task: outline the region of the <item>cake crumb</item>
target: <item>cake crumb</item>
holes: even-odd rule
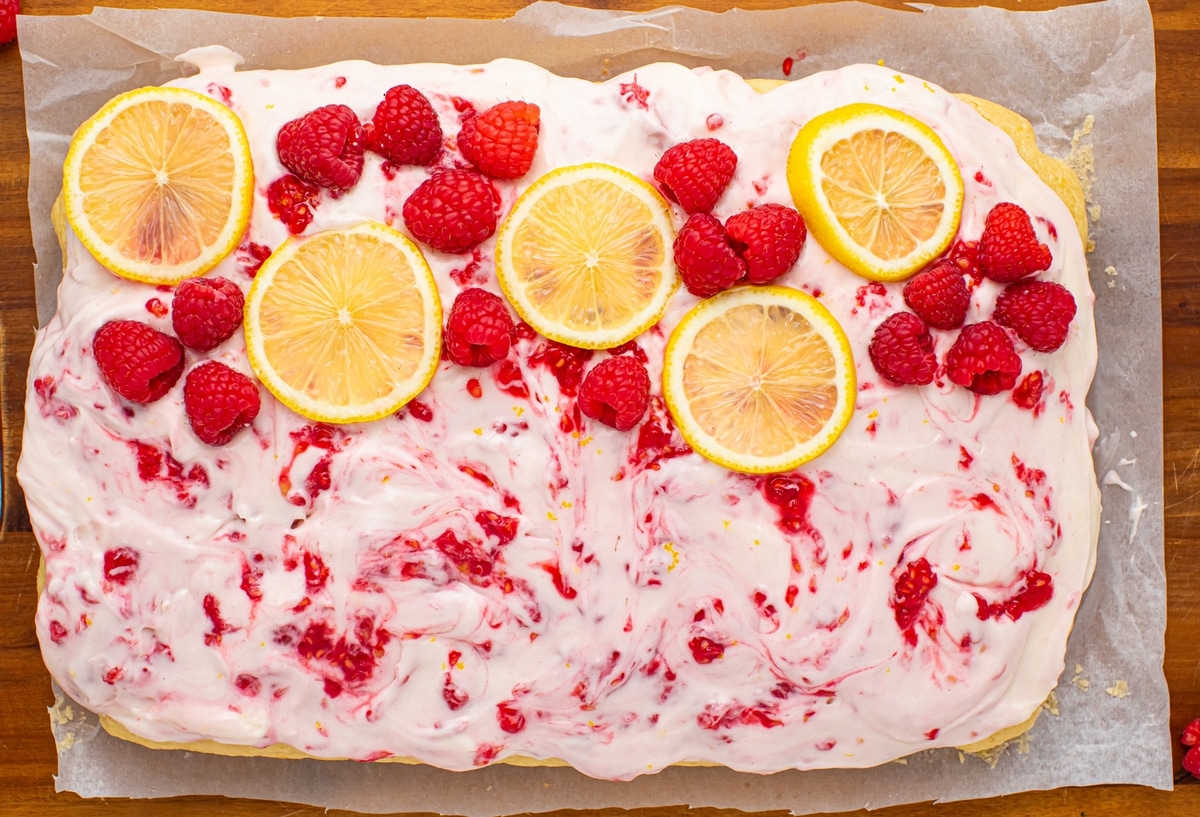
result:
[[[1105,274],[1111,277],[1115,277],[1119,274],[1115,267],[1110,265],[1104,269]]]
[[[1059,716],[1060,713],[1058,700],[1054,691],[1051,691],[1046,700],[1042,703],[1042,708],[1054,716]]]
[[[1118,680],[1112,687],[1106,688],[1106,692],[1110,695],[1117,698],[1123,698],[1129,696],[1129,688],[1127,682],[1124,680]]]
[[[1088,215],[1091,222],[1096,222],[1100,220],[1101,216],[1101,204],[1092,204],[1087,207]]]
[[[1091,135],[1094,125],[1094,116],[1090,114],[1085,117],[1082,127],[1075,130],[1072,138],[1070,151],[1065,159],[1066,164],[1073,170],[1080,180],[1086,204],[1092,204],[1092,190],[1095,174],[1093,144],[1083,144],[1082,140]]]
[[[1090,685],[1088,679],[1082,677],[1083,672],[1083,668],[1081,664],[1076,664],[1074,670],[1074,674],[1070,682],[1076,687],[1082,691],[1087,691]]]

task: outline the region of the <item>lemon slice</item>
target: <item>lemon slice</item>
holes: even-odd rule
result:
[[[677,282],[672,252],[674,233],[668,204],[653,187],[624,170],[602,164],[588,164],[559,168],[539,178],[518,200],[498,231],[496,263],[500,286],[521,317],[545,337],[570,345],[590,349],[612,348],[630,340],[660,320]]]
[[[942,253],[957,232],[963,201],[963,184],[957,164],[938,136],[928,126],[906,114],[881,106],[857,102],[819,115],[804,125],[794,140],[788,159],[787,176],[793,200],[815,238],[830,254],[849,269],[871,280],[892,281],[904,279]]]
[[[426,388],[438,364],[441,346],[441,307],[433,275],[418,248],[398,231],[377,222],[366,222],[348,229],[327,230],[304,239],[288,238],[264,263],[257,273],[246,300],[244,325],[250,364],[259,378],[282,403],[309,419],[334,423],[370,421],[394,412]]]
[[[855,398],[855,369],[849,342],[837,321],[821,303],[803,292],[784,286],[737,287],[698,304],[678,323],[667,344],[664,367],[664,398],[680,431],[692,448],[707,458],[730,469],[753,474],[791,470],[821,454],[833,444],[851,419]]]
[[[238,245],[250,217],[254,179],[250,148],[242,123],[227,107],[200,93],[175,87],[147,87],[116,96],[75,132],[64,166],[64,199],[67,220],[86,248],[101,264],[122,277],[155,284],[172,284],[208,271]]]

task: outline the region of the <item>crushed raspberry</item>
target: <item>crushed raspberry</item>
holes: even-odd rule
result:
[[[271,183],[267,189],[267,201],[270,212],[286,226],[292,235],[301,234],[311,222],[315,211],[320,201],[320,187],[307,183],[295,175],[285,174]]]
[[[208,445],[219,446],[229,443],[238,432],[251,424],[259,412],[261,400],[258,388],[250,378],[218,361],[207,361],[189,372],[184,385],[184,408],[190,424],[197,437]]]
[[[584,378],[579,389],[578,404],[584,415],[622,431],[629,430],[642,420],[646,413],[649,403],[650,379],[643,364],[634,357],[621,356],[607,358],[591,369]]]
[[[192,493],[193,488],[207,488],[209,484],[208,474],[202,466],[196,463],[185,471],[183,465],[171,455],[170,451],[164,451],[151,444],[132,440],[129,444],[135,453],[139,478],[148,483],[160,482],[174,490],[179,501],[187,507],[195,506],[196,500]]]
[[[612,356],[617,356],[625,354],[630,354],[644,366],[648,365],[649,359],[647,354],[643,348],[634,340],[630,340],[620,346],[614,347],[608,350]]]
[[[713,137],[679,143],[668,149],[656,164],[653,174],[666,198],[677,203],[689,214],[710,212],[714,207],[733,177],[737,163],[737,157],[733,149]]]
[[[732,216],[725,222],[725,231],[734,248],[745,261],[748,281],[755,284],[765,284],[791,269],[798,259],[808,231],[800,214],[791,207],[773,203],[756,206]]]
[[[977,617],[981,622],[1006,616],[1013,621],[1020,619],[1023,614],[1039,609],[1049,603],[1053,595],[1052,576],[1032,569],[1024,573],[1022,586],[1013,597],[1003,601],[989,603],[978,593],[974,594],[977,604]]]
[[[978,265],[978,255],[979,241],[964,241],[956,239],[944,258],[975,283],[981,281],[984,276]]]
[[[158,298],[151,298],[146,301],[145,306],[146,310],[151,314],[157,317],[164,317],[169,313],[169,308]]]
[[[1038,240],[1029,216],[1023,208],[1013,203],[1002,203],[995,206],[987,215],[984,231],[978,246],[977,262],[984,275],[994,281],[1005,283],[1016,281],[1034,273],[1048,269],[1052,261],[1051,253],[1047,246]]]
[[[735,726],[757,726],[771,728],[783,725],[783,721],[778,718],[778,705],[773,703],[764,705],[746,706],[735,703],[730,705],[710,704],[697,716],[697,722],[700,727],[707,730],[729,729]]]
[[[649,109],[648,101],[650,93],[648,89],[638,83],[636,74],[635,73],[630,83],[620,83],[619,88],[619,92],[622,99],[628,104],[636,105],[645,111]]]
[[[1020,339],[1038,352],[1053,352],[1063,345],[1069,332],[1070,324],[1076,313],[1076,304],[1071,292],[1057,282],[1040,281],[1022,281],[1009,285],[997,299],[993,319],[1001,325],[1011,328]]]
[[[590,350],[580,349],[553,341],[548,341],[539,347],[530,355],[529,365],[542,366],[554,376],[558,382],[561,394],[570,397],[575,396],[583,379],[585,366],[594,353]]]
[[[92,351],[103,379],[119,396],[136,403],[147,404],[162,398],[174,385],[182,373],[184,364],[183,349],[179,341],[139,321],[118,320],[105,323],[94,335]]]
[[[1037,412],[1042,396],[1044,385],[1044,379],[1041,371],[1034,371],[1024,377],[1012,392],[1012,399],[1019,407]]]
[[[406,405],[409,411],[416,420],[427,423],[432,422],[433,418],[433,413],[431,408],[426,404],[420,401],[412,400]]]
[[[464,706],[469,700],[468,694],[453,683],[450,673],[446,673],[443,688],[443,697],[449,709],[453,710],[457,710]]]
[[[139,562],[139,554],[126,546],[108,550],[104,553],[103,568],[104,579],[115,584],[124,585],[131,581],[137,569]]]
[[[232,632],[235,628],[228,624],[221,616],[219,602],[213,594],[207,594],[203,600],[203,610],[210,623],[211,629],[204,637],[205,644],[209,646],[220,644],[224,633]]]
[[[497,179],[509,180],[523,177],[531,168],[537,148],[540,125],[540,108],[535,104],[518,101],[507,101],[500,103],[465,121],[457,138],[457,145],[464,158],[485,175]]]
[[[329,578],[330,572],[320,556],[306,551],[303,556],[306,588],[311,593],[316,593],[324,588]]]
[[[950,330],[962,327],[970,304],[970,296],[962,271],[953,263],[945,259],[915,276],[906,283],[903,292],[905,302],[926,324],[935,329]]]
[[[248,697],[255,697],[261,692],[261,681],[256,677],[252,675],[243,673],[238,675],[235,679],[235,685],[240,693]]]
[[[493,561],[479,545],[473,542],[464,542],[457,537],[453,531],[447,530],[434,539],[434,545],[458,571],[466,576],[470,582],[481,586],[486,584],[493,571]]]
[[[633,464],[641,465],[650,470],[658,470],[662,461],[671,459],[692,453],[691,447],[676,433],[674,424],[660,396],[650,396],[649,407],[649,415],[639,428],[637,444],[632,460]]]
[[[914,626],[921,613],[928,595],[938,582],[938,577],[933,571],[927,559],[923,557],[909,563],[897,579],[891,601],[897,624],[910,645],[917,644],[917,637]]]
[[[556,590],[563,599],[570,600],[576,598],[577,594],[576,590],[567,584],[562,574],[560,566],[556,563],[543,563],[538,566],[549,575]]]
[[[504,516],[489,510],[481,510],[474,516],[475,520],[483,530],[485,535],[496,539],[498,545],[502,546],[511,542],[516,537],[519,520],[514,517]]]
[[[115,685],[124,675],[124,669],[116,666],[105,671],[102,677],[103,682],[110,685]]]
[[[238,248],[237,260],[242,266],[243,271],[249,278],[254,278],[265,260],[271,255],[272,251],[270,247],[252,242],[246,242]]]
[[[471,288],[462,291],[456,296],[449,315],[443,341],[448,358],[460,366],[486,367],[506,357],[515,338],[515,325],[504,302],[499,296],[479,288]]]
[[[979,394],[988,395],[1010,390],[1015,386],[1022,369],[1021,359],[1017,354],[1007,333],[995,322],[985,321],[964,327],[946,356],[945,362],[948,375],[951,381]]]
[[[700,664],[707,664],[723,657],[726,645],[703,636],[699,636],[689,640],[688,645],[696,662]]]
[[[256,602],[261,601],[263,594],[261,588],[261,581],[263,573],[262,569],[251,565],[243,556],[242,571],[241,569],[242,576],[240,584],[240,588],[247,596],[251,602]]]
[[[459,253],[470,249],[490,237],[496,230],[500,196],[489,180],[476,172],[458,169],[438,170],[414,190],[403,206],[403,220],[413,237],[435,249],[449,253]]]
[[[65,626],[60,622],[56,620],[51,620],[49,624],[49,634],[52,642],[56,644],[60,644],[66,639],[68,632]]]
[[[232,336],[242,323],[243,316],[244,296],[237,285],[223,277],[194,278],[183,281],[177,288],[172,303],[172,323],[174,331],[183,345],[194,350],[204,352],[210,351]]]
[[[364,129],[352,109],[344,105],[325,105],[285,124],[277,134],[276,147],[280,162],[292,173],[304,181],[338,193],[350,189],[357,183],[363,168],[366,142]]]
[[[393,164],[427,166],[433,164],[441,154],[443,135],[437,115],[427,97],[418,90],[408,85],[399,85],[389,89],[375,111],[371,122],[364,126],[366,147]]]
[[[794,59],[789,56],[783,59],[781,67],[782,72],[785,77],[790,76],[794,65]]]
[[[514,734],[524,730],[526,723],[525,715],[516,708],[515,701],[507,701],[497,704],[497,718],[501,730],[507,733]]]
[[[719,219],[706,213],[696,213],[691,216],[680,230],[673,243],[674,261],[685,286],[690,293],[701,298],[710,297],[732,286],[747,275],[747,263],[737,252]]]
[[[520,399],[529,399],[529,387],[525,384],[520,367],[513,360],[503,360],[495,371],[494,376],[498,387],[505,392]]]
[[[798,474],[773,476],[765,479],[762,483],[761,489],[767,502],[776,507],[780,517],[779,524],[784,533],[797,533],[807,531],[810,527],[807,516],[808,510],[815,493],[815,485],[808,479]]]
[[[869,356],[877,373],[888,382],[899,385],[905,384],[924,385],[933,382],[937,372],[937,362],[932,338],[925,323],[913,313],[899,312],[888,317],[876,328],[868,349]]]

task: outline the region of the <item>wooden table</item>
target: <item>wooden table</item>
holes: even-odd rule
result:
[[[28,167],[20,57],[15,45],[0,47],[0,246],[0,324],[4,505],[0,536],[0,813],[17,817],[74,815],[90,817],[168,813],[174,815],[320,815],[324,810],[287,804],[203,797],[156,801],[89,801],[53,791],[57,759],[45,709],[52,701],[48,674],[42,663],[33,627],[37,549],[14,476],[20,445],[26,370],[36,324],[31,266],[34,260],[26,200]],[[1189,720],[1200,716],[1200,527],[1194,527],[1200,514],[1200,413],[1194,409],[1200,399],[1200,144],[1195,127],[1200,108],[1200,4],[1194,0],[1151,0],[1156,32],[1164,374],[1166,557],[1169,604],[1165,671],[1171,694],[1171,729],[1176,736]],[[1065,789],[945,806],[916,805],[871,812],[882,817],[908,817],[929,813],[987,817],[1061,815],[1140,817],[1200,814],[1200,781],[1189,779],[1170,793],[1125,786]],[[219,11],[291,14],[508,16],[528,3],[524,0],[410,0],[404,4],[380,0],[293,0],[285,13],[282,4],[256,5],[235,0],[106,0],[110,6],[201,7]],[[73,0],[24,0],[26,14],[87,14],[92,4]],[[754,9],[794,5],[777,0],[690,0],[690,4],[718,12],[735,6]],[[661,5],[650,0],[594,0],[579,4],[639,10]],[[1024,9],[1053,7],[1054,0],[992,0],[992,4]],[[647,817],[684,809],[645,809]],[[941,0],[946,5],[975,5],[963,0]]]

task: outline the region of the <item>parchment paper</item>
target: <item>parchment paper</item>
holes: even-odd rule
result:
[[[719,769],[674,768],[627,783],[600,782],[566,769],[489,768],[463,774],[396,765],[222,758],[189,753],[151,751],[107,737],[79,707],[66,701],[51,712],[61,757],[57,787],[87,796],[161,797],[193,793],[277,799],[373,812],[414,810],[483,815],[570,808],[683,804],[806,813],[929,800],[956,800],[1063,786],[1125,782],[1170,789],[1172,781],[1168,696],[1163,671],[1164,598],[1158,213],[1152,22],[1145,0],[1110,0],[1043,13],[934,9],[897,12],[851,3],[779,11],[711,13],[672,8],[641,14],[619,14],[538,3],[506,21],[259,18],[177,10],[141,11],[98,9],[86,17],[19,17],[31,154],[30,209],[37,253],[39,317],[52,314],[61,258],[48,218],[69,136],[81,121],[119,90],[166,81],[185,70],[172,57],[195,46],[219,42],[244,55],[247,68],[300,68],[354,57],[380,62],[480,62],[501,56],[526,59],[567,75],[597,79],[656,60],[731,68],[748,77],[780,77],[783,58],[794,57],[793,77],[858,61],[879,61],[945,86],[997,101],[1031,118],[1046,152],[1061,156],[1094,157],[1092,282],[1096,293],[1101,366],[1088,401],[1101,431],[1095,460],[1105,502],[1096,577],[1079,611],[1053,713],[1043,715],[1026,741],[989,762],[945,749],[874,769],[750,775]]]

